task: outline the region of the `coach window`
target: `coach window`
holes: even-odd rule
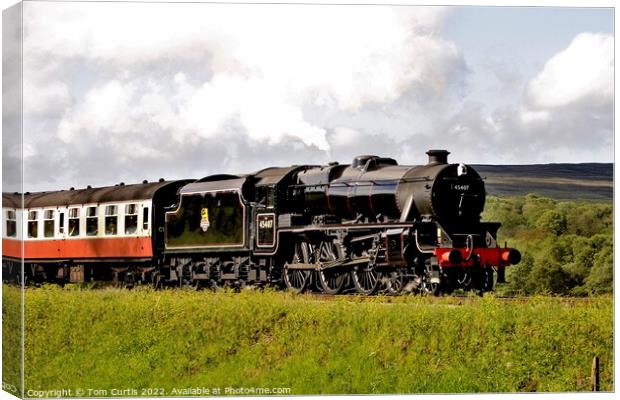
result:
[[[55,224],[54,217],[54,210],[45,210],[44,213],[44,237],[53,237],[54,235]]]
[[[31,238],[37,238],[38,236],[38,212],[36,211],[29,211],[28,216],[28,237]]]
[[[98,232],[98,226],[97,207],[88,207],[86,211],[86,235],[91,236],[96,236]]]
[[[113,205],[109,206],[106,206],[105,211],[105,235],[116,235],[117,233],[118,218],[117,213],[117,206]]]
[[[6,215],[6,233],[7,237],[16,237],[16,214],[14,210],[7,210]]]
[[[138,221],[138,212],[136,204],[127,204],[125,207],[125,234],[133,234],[137,231]]]
[[[71,208],[69,209],[68,232],[69,236],[78,236],[80,233],[80,219],[79,221],[80,213],[80,209],[78,208]]]
[[[61,234],[61,235],[65,233],[65,212],[63,211],[59,211],[58,216],[59,214],[59,234]]]
[[[144,207],[143,210],[143,230],[148,230],[149,228],[149,209],[148,207]]]

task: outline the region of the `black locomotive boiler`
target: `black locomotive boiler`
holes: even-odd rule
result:
[[[503,282],[505,267],[521,261],[518,250],[498,247],[496,238],[499,222],[480,222],[485,200],[484,182],[474,168],[461,164],[448,164],[446,150],[429,150],[427,165],[401,167],[394,159],[359,155],[348,165],[270,167],[249,175],[213,175],[197,180],[163,181],[139,184],[19,194],[3,193],[3,279],[10,281],[33,281],[76,282],[110,280],[130,285],[140,282],[163,286],[203,286],[282,285],[293,291],[317,291],[330,294],[355,291],[364,294],[414,291],[438,294],[460,289],[482,292],[491,290],[495,282]]]

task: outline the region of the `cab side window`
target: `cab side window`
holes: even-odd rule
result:
[[[258,202],[260,206],[267,208],[275,207],[275,191],[273,186],[261,186],[256,188]]]

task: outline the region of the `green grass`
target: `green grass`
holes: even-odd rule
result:
[[[72,290],[47,287],[26,291],[26,390],[68,389],[164,388],[169,396],[173,388],[290,387],[292,394],[507,392],[524,391],[580,391],[589,389],[592,356],[600,356],[602,390],[613,391],[613,300],[611,296],[596,297],[586,301],[572,302],[560,298],[536,297],[523,302],[503,302],[491,296],[470,299],[413,297],[384,298],[368,301],[342,299],[327,301],[280,292],[213,293],[209,292],[133,290]],[[19,295],[19,290],[4,287],[4,301]]]
[[[2,306],[2,361],[3,365],[2,372],[2,381],[5,390],[15,395],[21,394],[21,364],[22,366],[21,351],[22,347],[21,342],[22,329],[21,318],[21,293],[19,288],[10,287],[3,285],[2,296],[3,301]]]

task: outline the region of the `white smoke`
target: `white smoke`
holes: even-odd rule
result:
[[[252,5],[35,3],[24,8],[27,27],[25,62],[27,72],[36,82],[50,82],[26,89],[26,115],[32,117],[43,111],[36,99],[49,98],[48,93],[85,90],[59,121],[58,135],[66,144],[103,133],[112,136],[144,132],[150,123],[168,131],[174,140],[190,143],[198,138],[217,138],[227,124],[235,123],[253,140],[270,145],[292,137],[324,151],[329,150],[325,128],[304,118],[303,108],[307,104],[355,113],[366,105],[392,103],[415,83],[440,90],[449,78],[438,73],[437,60],[451,62],[459,56],[453,45],[435,38],[433,33],[445,12],[442,8],[399,8],[383,7]],[[86,88],[62,74],[60,65],[76,58],[95,66],[110,76],[107,80],[96,79]],[[185,71],[182,64],[206,60],[200,75]],[[158,74],[158,69],[172,62],[180,66]],[[50,56],[56,62],[49,68]]]
[[[373,153],[397,158],[402,163],[423,162],[428,148],[448,148],[453,159],[465,162],[561,162],[572,147],[581,149],[576,160],[610,159],[613,121],[613,40],[610,35],[584,33],[576,37],[564,50],[551,57],[543,69],[512,96],[512,105],[481,104],[468,98],[466,53],[442,36],[449,9],[438,7],[112,3],[28,2],[24,4],[25,39],[24,46],[24,122],[27,182],[53,189],[58,185],[48,182],[50,174],[67,186],[165,178],[199,177],[212,173],[243,173],[276,164],[318,164],[333,160],[349,162],[353,155]],[[506,76],[502,62],[489,66],[490,74]]]

